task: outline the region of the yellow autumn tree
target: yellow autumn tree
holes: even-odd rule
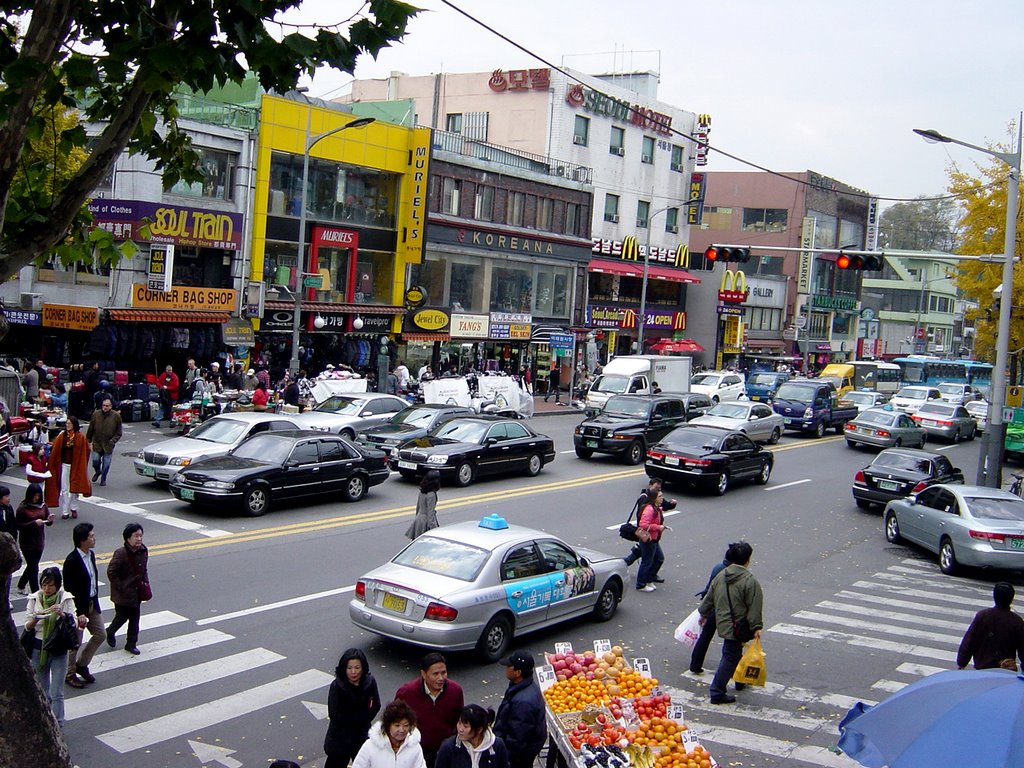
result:
[[[976,165],[977,175],[951,166],[949,191],[959,199],[964,211],[960,224],[960,246],[956,253],[972,255],[1003,254],[1005,241],[1007,193],[1009,170],[1005,163],[993,158],[989,163]],[[961,262],[955,282],[966,298],[978,302],[979,309],[968,312],[967,318],[976,320],[975,357],[994,363],[998,316],[994,308],[993,290],[1002,283],[1002,265],[971,262]],[[1016,308],[1024,306],[1024,275],[1018,264],[1014,269],[1013,305],[1009,348],[1011,352],[1024,348],[1024,314]],[[1022,231],[1019,205],[1015,255],[1020,256]],[[989,144],[992,151],[1013,152],[1012,148],[998,144]],[[1016,136],[1016,127],[1011,125],[1009,135]]]

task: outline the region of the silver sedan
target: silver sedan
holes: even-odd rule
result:
[[[926,402],[917,412],[912,415],[913,420],[927,431],[928,435],[943,438],[955,443],[963,439],[974,440],[977,429],[977,425],[973,416],[968,412],[964,406],[941,402]]]
[[[947,575],[955,573],[959,565],[1018,570],[1024,569],[1024,500],[1007,491],[985,487],[939,484],[924,489],[914,496],[888,502],[884,514],[885,537],[892,544],[906,540],[938,554],[940,570]]]
[[[785,429],[785,418],[774,412],[772,407],[761,402],[745,401],[733,401],[714,405],[705,415],[692,420],[690,424],[715,427],[742,432],[752,440],[776,444]]]
[[[573,547],[543,531],[508,524],[502,517],[493,514],[477,522],[465,522],[433,529],[414,540],[390,561],[359,578],[348,611],[353,625],[378,635],[431,648],[455,651],[475,648],[484,659],[493,663],[506,653],[514,637],[589,613],[599,622],[614,617],[627,580],[627,567],[622,558]]]
[[[853,449],[864,445],[883,448],[900,447],[923,447],[926,441],[926,432],[907,415],[900,411],[883,408],[875,408],[864,411],[856,418],[845,425],[844,429],[847,445]]]

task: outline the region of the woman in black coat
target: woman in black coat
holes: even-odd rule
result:
[[[346,768],[367,739],[370,725],[381,708],[377,684],[369,670],[366,657],[360,649],[350,648],[343,653],[335,671],[335,678],[330,685],[328,705],[329,725],[324,744],[324,750],[327,757],[323,768]]]

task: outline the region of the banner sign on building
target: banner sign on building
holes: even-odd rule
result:
[[[701,224],[707,181],[707,174],[700,172],[693,172],[690,177],[689,194],[688,199],[691,201],[697,200],[698,202],[687,206],[687,223],[692,226]]]
[[[490,319],[488,315],[479,315],[460,313],[451,313],[451,319],[450,336],[454,339],[466,338],[485,339],[489,337]]]
[[[42,326],[42,313],[38,311],[26,310],[14,308],[8,308],[4,307],[2,311],[7,320],[10,324]]]
[[[727,268],[723,273],[718,294],[718,301],[725,303],[744,303],[748,296],[746,281],[746,276],[744,272],[740,270],[731,270]]]
[[[617,257],[624,260],[629,260],[642,262],[647,251],[647,245],[639,242],[634,236],[628,236],[623,241],[592,238],[592,254]],[[683,262],[688,260],[689,250],[673,249],[653,245],[650,249],[649,263],[654,263],[677,267],[683,267]]]
[[[878,199],[871,198],[868,205],[867,224],[866,228],[865,249],[869,251],[877,250],[879,229],[878,224]]]
[[[431,150],[431,128],[416,128],[412,130],[411,144],[409,151],[409,165],[401,187],[409,189],[402,196],[400,207],[398,239],[398,249],[403,252],[406,263],[420,263],[425,245],[425,231],[427,196],[427,183]]]
[[[671,115],[656,112],[639,104],[630,105],[629,102],[612,97],[581,84],[574,84],[569,87],[566,94],[566,102],[575,108],[581,108],[592,113],[609,117],[615,120],[668,136],[673,136]]]
[[[175,246],[168,244],[153,244],[150,249],[147,273],[147,286],[149,290],[166,292],[170,290],[172,282]]]
[[[425,307],[420,309],[410,311],[406,313],[403,328],[403,332],[448,332],[450,323],[450,316],[445,309]]]
[[[145,223],[149,223],[149,241],[156,243],[167,243],[184,246],[230,250],[240,250],[243,230],[243,214],[208,210],[143,201],[94,199],[87,205],[95,226],[110,232],[116,240],[145,240],[140,231]]]
[[[42,312],[42,326],[47,327],[86,331],[92,331],[99,323],[99,309],[95,307],[55,304],[44,304]]]
[[[550,68],[540,68],[538,69],[521,69],[507,70],[497,69],[493,71],[488,81],[488,87],[495,92],[535,90],[547,90],[550,85]]]
[[[532,316],[528,313],[492,312],[490,316],[490,339],[529,340],[532,332]]]
[[[138,308],[232,312],[236,311],[238,300],[238,290],[234,289],[196,287],[192,286],[174,286],[168,291],[152,291],[145,284],[138,283],[132,285],[131,307]]]
[[[801,251],[799,256],[797,280],[797,294],[810,294],[813,263],[813,252],[816,222],[813,217],[803,217],[801,233]]]
[[[645,310],[644,317],[644,329],[671,331],[685,330],[686,325],[686,311],[669,311]],[[623,313],[623,318],[620,327],[624,329],[636,329],[638,321],[638,312],[627,308]]]
[[[710,131],[711,117],[709,114],[699,114],[697,122],[697,129],[694,136],[698,141],[696,148],[695,159],[695,165],[700,166],[705,166],[708,161],[708,154],[709,148],[707,143]]]

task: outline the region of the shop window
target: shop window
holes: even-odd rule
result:
[[[523,226],[525,207],[525,194],[521,192],[509,192],[507,197],[506,216],[506,223],[515,226]]]
[[[533,304],[533,269],[528,265],[518,266],[510,265],[505,267],[496,267],[492,270],[491,281],[490,310],[496,311],[531,313]]]
[[[665,232],[672,234],[678,233],[679,229],[678,219],[679,217],[679,208],[669,208],[666,212]]]
[[[581,204],[571,203],[566,203],[565,213],[564,234],[581,236],[581,225],[582,221],[581,208]]]
[[[570,282],[570,274],[568,269],[560,267],[538,266],[536,274],[536,298],[533,310],[533,314],[546,317],[568,317],[568,289]]]
[[[452,260],[448,303],[453,311],[480,312],[488,310],[483,303],[484,270],[479,261],[472,261]]]
[[[589,140],[590,118],[578,115],[575,118],[574,127],[573,142],[575,145],[588,146]]]
[[[624,156],[625,152],[624,147],[624,140],[625,132],[623,128],[616,126],[612,126],[610,131],[609,150],[610,154],[620,156]]]
[[[494,196],[495,187],[484,185],[477,185],[474,209],[474,219],[482,221],[493,221]]]
[[[784,209],[752,208],[743,208],[742,231],[769,232],[782,232],[786,230],[788,219],[788,211]]]
[[[441,213],[458,216],[460,209],[461,181],[450,177],[446,177],[442,179],[442,202]]]
[[[392,289],[394,273],[394,254],[383,252],[360,250],[358,254],[353,294],[353,298],[356,303],[387,305],[392,303]]]
[[[450,113],[446,115],[445,130],[454,133],[462,133],[463,114],[459,113]]]
[[[318,272],[323,278],[322,287],[317,293],[317,300],[339,303],[349,302],[349,281],[352,253],[352,248],[344,248],[326,247],[320,246],[317,251],[316,264],[312,271]]]
[[[642,144],[641,162],[645,164],[653,164],[654,162],[655,141],[653,137],[644,136]]]
[[[834,248],[836,245],[836,227],[837,221],[835,216],[825,214],[808,209],[808,216],[815,218],[815,227],[814,246],[817,248]]]
[[[619,196],[609,193],[605,194],[604,222],[618,223],[619,219]]]
[[[276,286],[282,286],[293,292],[296,288],[297,282],[297,243],[267,241],[264,250],[264,271],[263,278],[270,291]]]
[[[537,204],[536,229],[544,231],[552,231],[552,216],[554,205],[554,201],[549,198],[539,198]]]
[[[733,208],[721,206],[705,206],[702,215],[702,228],[713,230],[728,230],[732,229],[732,222]]]
[[[636,226],[639,228],[648,228],[650,210],[650,201],[639,200],[637,204]]]
[[[199,168],[203,177],[201,181],[190,183],[180,180],[167,190],[171,194],[192,197],[233,200],[234,196],[234,179],[238,158],[238,154],[220,150],[201,148],[195,149],[199,157]]]
[[[684,172],[684,162],[685,156],[683,147],[678,145],[672,145],[670,167],[672,171],[679,172]]]
[[[588,277],[588,294],[592,302],[607,301],[618,301],[615,276],[609,274],[599,273],[590,273]]]

